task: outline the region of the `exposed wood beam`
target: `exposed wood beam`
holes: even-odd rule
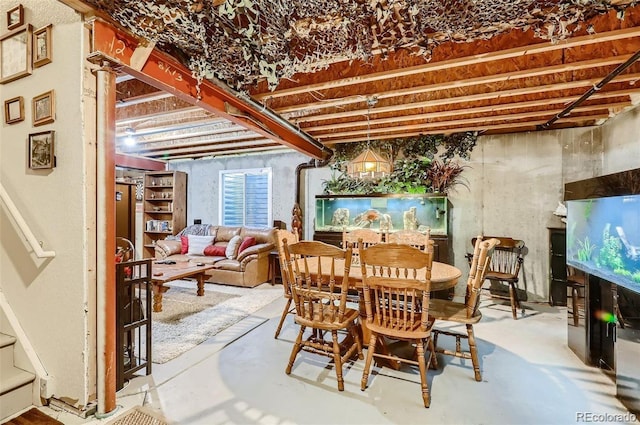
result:
[[[493,99],[526,95],[537,93],[544,93],[562,90],[581,88],[590,86],[600,81],[602,77],[558,83],[541,86],[528,87],[476,94],[429,100],[420,102],[409,103],[372,108],[370,112],[368,109],[360,109],[334,113],[320,114],[297,118],[294,120],[299,123],[313,121],[319,121],[330,119],[347,118],[347,117],[372,115],[380,113],[393,112],[404,110],[462,103]],[[640,79],[640,73],[622,74],[615,78],[613,82],[630,82],[634,83]]]
[[[463,88],[483,84],[488,84],[561,73],[600,67],[617,65],[629,59],[632,55],[621,55],[602,59],[595,59],[577,62],[516,71],[498,74],[480,76],[463,80],[455,80],[434,84],[398,89],[375,93],[353,95],[341,98],[325,99],[311,103],[293,105],[274,109],[281,114],[287,114],[298,111],[308,111],[357,103],[366,103],[367,98],[383,99],[420,94],[444,90]]]
[[[311,133],[328,130],[335,130],[365,126],[369,124],[371,126],[400,123],[401,122],[423,120],[438,118],[451,117],[462,115],[471,115],[495,112],[507,110],[512,110],[539,107],[544,106],[549,107],[555,104],[565,104],[578,99],[581,95],[575,95],[571,96],[556,97],[530,101],[507,103],[473,107],[451,110],[443,110],[419,114],[397,116],[388,118],[372,119],[368,121],[364,120],[353,121],[342,123],[335,123],[324,125],[305,127],[305,131]],[[620,90],[622,91],[603,92],[593,95],[590,99],[591,101],[601,99],[621,97],[625,97],[630,100],[627,103],[631,103],[629,96],[631,90]],[[639,87],[634,91],[640,91]]]
[[[284,144],[316,159],[325,159],[331,152],[307,135],[270,113],[252,106],[249,102],[242,100],[225,89],[208,81],[199,81],[193,77],[188,69],[174,59],[155,48],[151,50],[144,61],[131,60],[138,48],[145,49],[138,39],[101,20],[92,21],[93,50],[90,59],[98,62],[106,60],[110,61],[138,79],[159,89],[173,94],[177,97],[224,117],[268,138]],[[230,106],[244,116],[239,116],[228,112]],[[255,124],[252,119],[264,125],[267,131],[260,125]]]
[[[376,136],[375,140],[386,140],[391,139],[412,137],[429,134],[448,134],[461,132],[486,131],[508,129],[512,129],[529,128],[531,132],[536,129],[536,126],[546,122],[548,120],[537,120],[518,123],[495,124],[491,125],[481,124],[468,127],[454,128],[444,128],[410,132],[389,134]],[[601,115],[583,116],[567,116],[556,123],[579,122],[588,122],[607,119],[609,114],[599,114]],[[323,142],[330,146],[339,143],[361,142],[368,139],[364,138],[359,137],[353,138],[328,141]]]
[[[115,153],[115,165],[119,167],[136,169],[152,171],[162,171],[166,170],[166,162],[154,159],[136,156],[120,153]]]
[[[145,146],[136,149],[136,153],[140,154],[165,150],[170,150],[174,149],[187,148],[211,146],[228,143],[229,142],[242,142],[246,141],[251,142],[255,140],[263,140],[261,136],[254,133],[252,137],[248,135],[244,134],[218,138],[216,139],[206,139],[201,141],[175,144],[164,144],[158,145],[152,144]]]
[[[128,98],[119,98],[116,104],[116,108],[120,108],[137,104],[150,102],[153,101],[173,97],[173,94],[160,91],[157,92],[141,95],[136,96]]]
[[[210,156],[214,157],[225,156],[240,156],[248,154],[253,154],[265,152],[291,151],[291,148],[273,143],[272,143],[252,148],[245,148],[240,151],[235,149],[213,150],[208,152],[188,154],[186,155],[172,155],[167,158],[168,160],[189,159],[201,158]]]
[[[570,38],[554,43],[546,42],[498,51],[473,55],[459,58],[410,67],[345,78],[270,92],[252,95],[259,100],[293,95],[336,88],[413,75],[426,72],[449,69],[455,67],[470,66],[488,62],[513,58],[521,56],[538,54],[557,50],[631,38],[640,36],[640,26]]]
[[[149,150],[146,155],[153,157],[160,157],[167,155],[186,153],[193,152],[213,152],[217,150],[246,148],[264,144],[270,144],[274,143],[270,139],[260,138],[258,139],[237,141],[232,144],[226,143],[222,143],[219,145],[215,144],[211,144],[188,146],[177,146],[174,148],[167,148],[160,150]]]
[[[194,116],[200,117],[207,116],[212,117],[211,113],[197,106],[190,106],[183,108],[176,109],[169,111],[159,111],[147,114],[128,117],[124,119],[120,119],[116,121],[116,126],[125,126],[161,117],[168,120],[175,115],[185,115],[200,112],[202,113]]]
[[[467,126],[479,123],[483,123],[497,121],[507,121],[532,118],[537,120],[541,117],[550,117],[562,111],[565,108],[555,108],[541,111],[535,111],[489,116],[485,116],[454,120],[429,122],[408,125],[387,127],[378,129],[368,129],[349,131],[330,133],[318,134],[317,137],[322,140],[329,138],[357,136],[365,136],[370,135],[374,138],[376,134],[396,131],[406,131],[426,129],[445,126],[450,127],[454,129],[460,126]],[[573,111],[578,112],[588,112],[606,109],[608,110],[626,107],[631,105],[631,101],[608,104],[601,104],[590,106],[583,106],[575,108]]]
[[[167,136],[155,138],[153,137],[146,137],[137,139],[136,141],[138,145],[156,144],[167,142],[174,142],[178,141],[185,142],[189,140],[197,141],[199,139],[205,139],[203,138],[212,139],[208,136],[213,136],[231,133],[241,133],[245,135],[244,137],[254,137],[258,136],[256,133],[252,132],[241,126],[231,123],[231,125],[221,129],[197,132],[193,132],[174,134]]]

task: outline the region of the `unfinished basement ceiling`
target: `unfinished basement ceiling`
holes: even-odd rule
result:
[[[180,61],[198,77],[221,81],[241,95],[248,95],[328,147],[336,143],[405,138],[421,135],[473,131],[487,134],[596,125],[634,105],[640,66],[634,62],[600,89],[599,83],[640,50],[640,8],[636,1],[554,0],[412,0],[400,1],[276,0],[182,0],[178,1],[62,0],[71,5],[81,3],[96,8],[96,12]],[[280,144],[197,108],[137,80],[119,77],[118,87],[117,133],[123,141],[126,129],[135,130],[139,143],[133,147],[118,145],[121,152],[168,160],[282,149]],[[557,115],[591,89],[594,93],[565,116]]]

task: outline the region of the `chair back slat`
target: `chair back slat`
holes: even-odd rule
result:
[[[349,286],[349,273],[351,264],[352,250],[350,245],[344,250],[322,242],[314,241],[302,241],[289,245],[287,239],[283,239],[283,243],[285,251],[286,264],[291,278],[292,295],[298,316],[310,322],[342,322],[346,308],[347,294]],[[336,273],[337,267],[342,268],[343,274],[339,279]],[[312,274],[310,270],[318,270]]]
[[[363,279],[363,290],[368,323],[372,323],[380,327],[384,327],[388,336],[406,338],[416,333],[422,333],[421,338],[429,331],[428,325],[429,321],[428,317],[431,271],[433,257],[432,253],[420,251],[419,249],[404,244],[386,243],[366,248],[361,251],[361,268]]]
[[[486,274],[489,270],[492,259],[496,252],[497,245],[499,244],[499,240],[495,238],[484,240],[478,238],[475,242],[477,249],[474,249],[474,254],[467,284],[467,290],[465,298],[465,304],[467,316],[469,318],[473,317],[476,313],[479,307],[480,293],[481,288],[485,279]]]
[[[349,242],[352,244],[352,265],[360,264],[360,249],[369,247],[378,244],[382,242],[382,234],[371,229],[356,229],[348,232],[344,228],[342,238],[342,246],[344,250]]]
[[[524,258],[524,251],[525,245],[524,241],[507,237],[502,237],[485,236],[484,239],[496,239],[500,242],[496,247],[492,259],[489,271],[517,277]],[[475,237],[471,242],[475,244]]]
[[[430,248],[429,240],[430,242],[430,227],[424,233],[416,230],[400,230],[395,232],[387,233],[385,236],[385,242],[390,243],[395,243],[409,245],[424,251]]]
[[[283,240],[286,239],[290,244],[298,242],[298,238],[296,234],[285,229],[276,229],[276,239],[280,266],[281,276],[285,297],[291,297],[291,288],[290,279],[286,262],[284,246]]]

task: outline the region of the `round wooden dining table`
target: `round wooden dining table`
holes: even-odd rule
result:
[[[449,289],[455,286],[462,274],[461,270],[449,264],[434,261],[432,264],[430,292]],[[357,288],[362,288],[362,270],[360,264],[352,264],[349,273],[350,286],[354,286]],[[323,275],[329,275],[331,264],[331,259],[322,257],[320,265],[320,270]],[[344,263],[336,259],[335,272],[335,276],[336,280],[341,280],[344,274]],[[309,273],[313,275],[318,274],[318,265],[316,261],[308,261]],[[424,280],[424,269],[418,271],[417,280]]]

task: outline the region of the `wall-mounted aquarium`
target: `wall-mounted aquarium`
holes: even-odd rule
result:
[[[420,195],[391,195],[369,196],[345,195],[322,195],[316,197],[316,208],[315,231],[334,232],[342,232],[344,228],[348,231],[359,228],[370,228],[376,230],[393,232],[398,230],[407,229],[426,231],[428,227],[433,235],[448,235],[448,204],[446,196]]]
[[[568,184],[566,190],[571,191],[565,195],[567,202],[567,263],[588,273],[640,293],[640,194],[623,194],[627,192],[634,193],[640,181],[640,175],[626,172],[588,180],[588,184],[580,186],[580,182]]]

